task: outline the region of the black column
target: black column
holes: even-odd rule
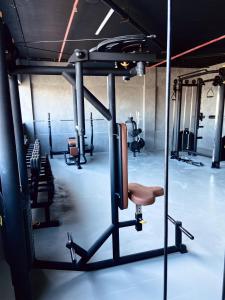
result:
[[[15,294],[17,300],[32,299],[29,275],[26,242],[24,226],[23,207],[22,194],[20,191],[20,181],[18,169],[16,148],[10,99],[9,87],[5,53],[6,52],[5,41],[6,40],[4,26],[0,17],[0,150],[0,169],[2,189],[4,214],[3,219],[3,223],[4,241],[6,253],[5,254],[11,270],[12,280],[14,286]]]
[[[83,73],[82,62],[76,62],[75,66],[76,76],[76,89],[77,109],[77,114],[78,120],[77,118],[78,123],[79,141],[79,148],[80,154],[84,159],[85,157],[85,144],[84,140],[85,130],[85,119],[84,104],[84,100],[83,81]]]
[[[223,126],[224,110],[225,89],[225,85],[223,83],[223,79],[221,79],[221,81],[218,86],[217,103],[216,110],[215,129],[214,146],[212,160],[212,168],[220,168],[221,147],[222,137]]]
[[[174,145],[174,149],[171,149],[174,151],[173,154],[178,155],[179,155],[179,136],[180,128],[181,118],[182,100],[182,87],[183,81],[181,80],[179,80],[178,85],[176,101],[176,117],[175,134]]]
[[[200,77],[197,81],[196,99],[195,106],[195,113],[194,130],[194,146],[193,151],[196,152],[197,152],[197,146],[198,134],[200,117],[201,101],[202,91],[203,81]]]
[[[119,230],[118,221],[119,223],[118,216],[118,205],[117,192],[116,194],[117,189],[118,167],[117,163],[118,159],[117,140],[117,135],[116,112],[115,89],[115,76],[111,74],[108,77],[107,86],[108,84],[108,94],[109,108],[112,118],[109,124],[109,152],[110,158],[111,192],[111,204],[112,224],[115,225],[112,237],[113,253],[113,258],[118,259],[120,255],[119,244]]]
[[[14,130],[16,145],[17,159],[20,181],[20,185],[22,194],[23,208],[23,212],[25,228],[26,239],[27,247],[27,254],[29,259],[30,265],[32,264],[34,253],[33,241],[32,232],[32,218],[30,202],[28,183],[28,178],[26,161],[26,157],[24,145],[24,139],[22,119],[20,101],[18,85],[17,79],[17,75],[10,75],[9,78],[9,82],[11,102]]]
[[[9,77],[10,94],[11,98],[12,113],[13,115],[14,130],[16,143],[17,158],[19,171],[21,188],[24,193],[28,190],[28,180],[26,162],[24,144],[24,140],[23,129],[21,112],[19,94],[17,79],[17,75],[13,75]]]
[[[77,139],[77,143],[79,138],[78,133],[77,127],[78,125],[77,109],[77,103],[76,90],[74,86],[72,86],[73,98],[73,108],[74,118],[74,122],[75,138]]]
[[[225,256],[224,259],[224,265],[223,276],[222,291],[222,300],[225,300]]]

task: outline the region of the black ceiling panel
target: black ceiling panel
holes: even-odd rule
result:
[[[0,10],[3,11],[4,19],[8,26],[19,50],[20,57],[40,60],[57,60],[73,5],[75,0],[0,0]],[[174,0],[173,11],[173,28],[172,49],[173,55],[181,52],[218,37],[225,34],[225,24],[224,20],[225,0],[190,0],[186,1]],[[75,48],[89,49],[95,46],[99,41],[98,39],[113,37],[119,35],[139,33],[139,32],[128,20],[123,18],[115,11],[100,34],[96,37],[95,32],[107,13],[110,7],[100,0],[79,0],[77,13],[75,15],[69,34],[68,39],[72,40],[67,42],[64,50],[63,59],[66,60]],[[157,40],[162,47],[157,59],[161,59],[165,57],[166,36],[166,0],[107,0],[108,4],[110,2],[118,6],[120,10],[137,23],[148,33],[157,35]],[[175,61],[173,65],[180,66],[206,66],[220,62],[224,62],[225,42],[221,41]],[[83,41],[74,41],[74,40],[83,39]]]

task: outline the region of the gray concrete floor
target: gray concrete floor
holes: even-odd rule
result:
[[[195,240],[191,241],[184,236],[184,241],[190,251],[186,254],[174,254],[169,256],[168,300],[212,300],[221,299],[223,260],[225,244],[225,220],[224,216],[225,206],[225,187],[224,182],[225,164],[218,170],[210,168],[210,160],[206,158],[200,158],[205,167],[195,167],[181,162],[170,161],[169,213],[175,218],[183,221],[183,225],[195,236]],[[57,158],[52,161],[52,166],[56,181],[56,188],[55,203],[52,207],[52,215],[61,221],[62,225],[57,228],[43,229],[35,231],[36,256],[41,259],[70,261],[69,251],[65,248],[67,231],[72,233],[75,241],[87,250],[107,227],[110,223],[110,198],[108,156],[104,154],[96,153],[82,170],[78,170],[74,167],[65,166],[63,158]],[[33,271],[33,287],[36,300],[50,299],[59,300],[65,299],[100,300],[123,299],[161,300],[163,289],[163,258],[162,257],[89,273],[62,271],[37,270]],[[147,222],[142,232],[137,232],[132,228],[121,229],[121,255],[163,247],[163,212],[164,198],[157,198],[156,204],[143,208],[144,218]],[[129,157],[129,182],[136,182],[146,185],[163,185],[163,154],[145,154],[141,153],[137,158]],[[0,294],[4,300],[12,299],[12,293],[7,286],[7,269],[5,264],[1,264]],[[111,252],[111,243],[109,239],[92,260],[110,258]],[[134,218],[135,206],[130,202],[128,210],[120,212],[121,221]],[[174,228],[170,224],[170,245],[174,240]]]

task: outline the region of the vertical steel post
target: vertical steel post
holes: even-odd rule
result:
[[[197,81],[196,99],[195,106],[195,119],[193,128],[194,130],[194,144],[193,151],[196,152],[197,152],[197,142],[198,138],[199,122],[200,112],[201,106],[201,102],[202,90],[203,82],[201,78],[200,77]]]
[[[49,142],[49,149],[50,157],[52,160],[53,156],[52,141],[52,137],[51,122],[51,116],[49,112],[48,114],[48,126]]]
[[[78,165],[80,165],[80,143],[78,129],[78,116],[77,101],[77,97],[76,90],[75,86],[72,85],[73,99],[73,106],[74,122],[74,127],[76,142],[76,147],[78,147],[79,151],[78,161]]]
[[[180,129],[181,117],[182,99],[182,85],[183,81],[181,80],[179,80],[178,83],[177,97],[176,104],[176,119],[175,132],[174,147],[172,155],[179,155],[179,135]]]
[[[224,259],[224,265],[223,276],[222,291],[222,300],[225,300],[225,256]]]
[[[166,61],[166,84],[165,107],[165,125],[164,148],[164,258],[163,293],[163,300],[167,300],[168,278],[168,217],[169,195],[169,146],[170,128],[169,123],[170,125],[170,96],[171,74],[171,39],[172,33],[171,35],[172,23],[172,4],[173,0],[167,0],[167,38]]]
[[[18,88],[17,77],[16,75],[10,75],[9,78],[9,82],[11,101],[12,110],[13,118],[14,129],[16,144],[17,158],[19,171],[21,187],[23,192],[27,194],[28,188],[28,179],[26,161],[24,145],[24,138],[22,120],[20,104],[19,92]]]
[[[6,253],[6,258],[10,266],[13,285],[14,285],[15,296],[17,300],[24,299],[30,300],[32,298],[29,274],[29,265],[27,257],[27,247],[25,235],[23,208],[22,194],[20,191],[20,183],[17,160],[15,139],[11,106],[10,99],[9,86],[5,54],[6,50],[6,41],[4,25],[0,17],[0,150],[0,166],[4,215],[3,222],[4,238]]]
[[[119,221],[118,210],[117,181],[118,167],[117,163],[118,159],[117,138],[116,110],[115,87],[115,77],[113,74],[109,74],[107,79],[108,96],[109,108],[112,118],[109,124],[109,152],[110,156],[111,184],[111,207],[112,223],[115,227],[112,235],[113,257],[114,260],[118,259],[120,255],[119,238]]]
[[[32,264],[34,253],[33,241],[32,232],[32,218],[30,202],[28,183],[28,178],[26,161],[26,157],[24,145],[24,139],[22,119],[20,103],[19,91],[18,87],[17,76],[15,75],[9,75],[9,82],[11,101],[12,112],[13,118],[14,130],[16,145],[16,149],[18,166],[20,181],[20,185],[22,194],[23,206],[24,224],[26,228],[25,232],[27,245],[28,254],[30,265]]]
[[[76,90],[74,86],[72,86],[73,94],[73,107],[74,119],[74,123],[75,137],[78,144],[79,142],[79,137],[78,130],[77,126],[78,128],[78,123],[77,108],[77,99]]]
[[[225,89],[225,86],[222,79],[221,81],[218,85],[217,101],[216,112],[215,127],[214,146],[212,158],[212,168],[220,168],[221,147],[222,137],[223,126],[224,110]]]
[[[83,71],[82,62],[79,61],[75,63],[76,81],[76,89],[77,109],[77,115],[79,138],[79,148],[80,154],[85,160],[85,143],[84,139],[85,131],[85,121],[84,102],[83,82]]]

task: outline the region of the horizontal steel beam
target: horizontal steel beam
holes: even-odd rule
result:
[[[74,67],[70,66],[31,66],[19,65],[13,70],[12,74],[20,74],[41,75],[62,75],[63,71],[70,74],[74,74],[76,72],[75,71]],[[115,75],[116,76],[131,76],[129,70],[110,69],[110,68],[105,69],[85,68],[84,66],[83,72],[84,76],[106,76],[111,73]]]
[[[121,257],[117,260],[110,259],[91,263],[88,263],[78,267],[77,265],[72,263],[73,262],[68,262],[50,261],[36,260],[33,267],[37,269],[52,269],[57,270],[80,271],[91,271],[98,270],[111,267],[125,264],[151,258],[162,256],[164,255],[164,248],[159,248],[161,249],[157,249],[139,253],[123,256]],[[169,246],[167,249],[167,253],[170,254],[175,253],[181,251],[175,246]],[[186,245],[182,245],[185,249],[186,249]]]

